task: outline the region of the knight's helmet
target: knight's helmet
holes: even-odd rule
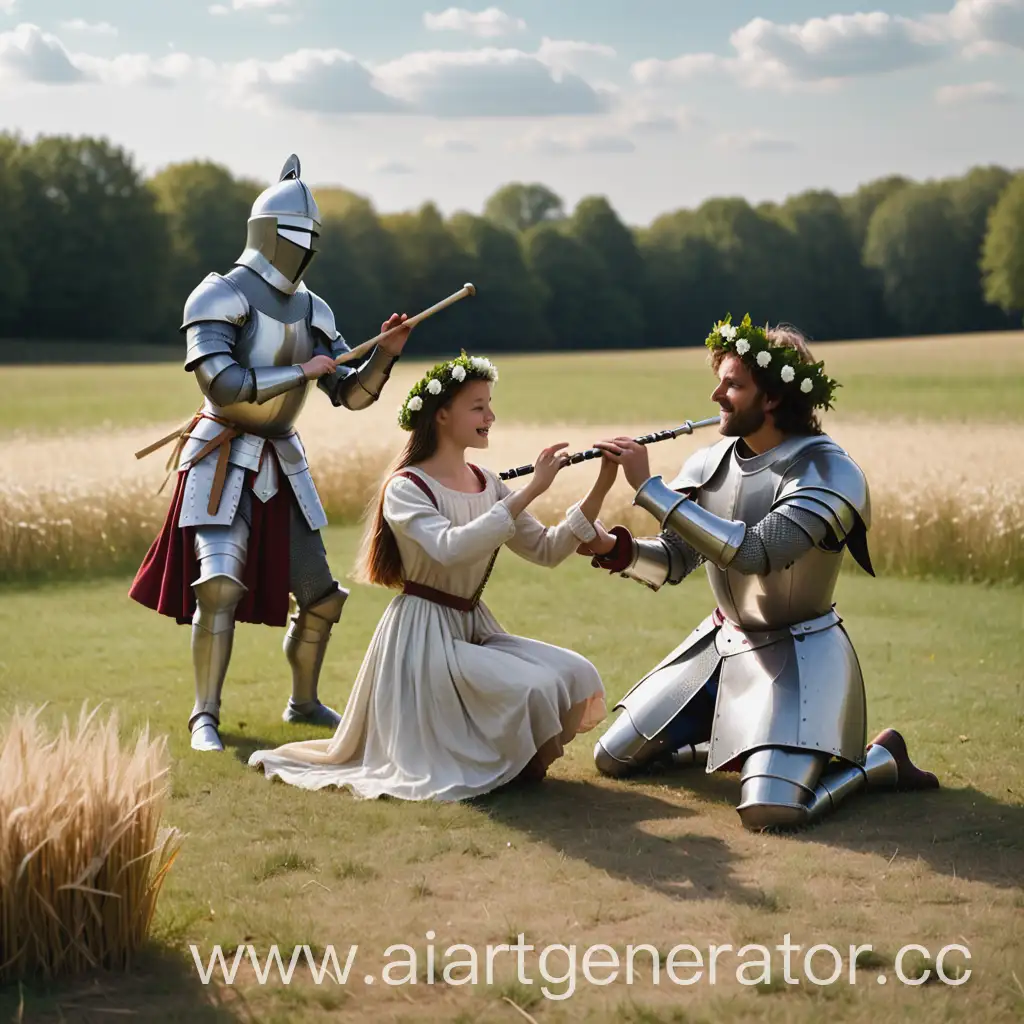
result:
[[[300,161],[293,153],[285,163],[278,182],[261,193],[254,202],[248,221],[246,247],[235,262],[249,267],[275,288],[287,294],[294,293],[318,249],[320,226],[320,213],[311,191],[300,178]]]

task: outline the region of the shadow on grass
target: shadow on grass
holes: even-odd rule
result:
[[[238,990],[203,985],[192,961],[179,953],[153,945],[142,953],[133,969],[125,973],[95,972],[55,982],[14,983],[0,987],[0,1021],[39,1024],[124,1020],[165,1024],[232,1024],[255,1020]]]
[[[541,786],[505,791],[474,800],[474,805],[491,819],[546,844],[609,875],[648,888],[675,899],[725,899],[738,904],[759,906],[764,894],[742,884],[733,871],[740,858],[724,841],[710,836],[680,832],[672,836],[655,835],[641,827],[648,822],[693,818],[696,812],[658,798],[636,786],[548,778]]]
[[[1003,888],[1024,890],[1024,804],[1004,803],[971,786],[910,793],[861,792],[843,803],[830,817],[800,834],[808,840],[857,852],[907,860],[920,859],[936,873],[962,880],[979,882]]]

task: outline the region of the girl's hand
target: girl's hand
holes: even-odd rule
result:
[[[546,491],[551,485],[556,475],[567,463],[566,457],[561,451],[567,447],[567,443],[560,443],[543,449],[535,461],[535,468],[531,482],[533,491],[538,494]]]
[[[617,462],[612,459],[606,453],[601,455],[601,463],[597,481],[597,487],[606,493],[612,488],[616,479],[619,467]]]

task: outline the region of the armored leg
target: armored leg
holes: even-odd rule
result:
[[[192,749],[220,751],[223,747],[218,731],[221,693],[232,651],[235,610],[245,591],[242,581],[250,525],[242,515],[238,515],[230,526],[201,527],[196,530],[195,549],[200,565],[200,576],[192,585],[196,599],[196,610],[193,617],[191,645],[195,683],[195,702],[189,722]]]
[[[827,771],[829,755],[781,748],[767,748],[753,752],[745,761],[741,777],[741,802],[737,809],[745,827],[752,829],[799,827],[820,820],[848,797],[863,789],[912,790],[938,788],[938,780],[932,773],[921,770],[912,763],[904,740],[896,730],[887,729],[867,746],[864,766],[846,763],[831,771]]]
[[[829,759],[827,754],[780,748],[764,748],[755,751],[746,758],[741,771],[741,799],[737,809],[744,827],[755,831],[767,828],[791,828],[806,824],[808,819],[808,806],[815,796],[815,788]]]
[[[292,671],[292,694],[282,716],[285,722],[320,725],[336,728],[341,719],[338,713],[321,703],[318,697],[318,682],[332,627],[339,621],[349,592],[335,581],[328,565],[326,553],[320,532],[310,529],[297,504],[292,502],[290,529],[290,580],[295,606],[283,644],[284,652]]]
[[[867,747],[864,767],[846,765],[822,779],[808,808],[808,820],[819,820],[837,807],[840,802],[861,789],[884,789],[900,791],[910,791],[939,788],[938,778],[932,773],[920,769],[911,761],[905,740],[896,730],[889,728],[880,733]]]
[[[619,717],[594,746],[595,765],[603,774],[615,777],[623,777],[658,763],[683,767],[695,764],[705,742],[710,736],[717,682],[716,676],[690,698],[674,718],[651,738],[645,737],[633,722],[628,709],[624,709]]]
[[[334,589],[314,604],[299,609],[291,616],[283,647],[292,671],[292,695],[282,716],[286,722],[313,724],[336,728],[340,721],[340,714],[318,701],[318,682],[326,649],[333,625],[339,621],[349,592],[335,583]]]

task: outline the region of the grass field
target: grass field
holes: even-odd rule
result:
[[[82,701],[106,701],[131,728],[146,722],[170,735],[173,766],[168,822],[189,833],[159,903],[153,946],[129,977],[87,976],[53,990],[0,988],[0,1022],[144,1020],[203,1022],[437,1021],[621,1021],[630,1024],[836,1021],[1018,1021],[1024,1018],[1024,630],[1024,577],[1024,477],[1017,468],[1024,432],[1024,333],[819,346],[815,353],[845,386],[825,427],[866,468],[876,505],[871,544],[879,579],[848,571],[837,596],[867,679],[870,733],[892,724],[906,733],[915,762],[939,773],[944,789],[921,795],[860,795],[814,829],[789,838],[748,835],[735,814],[738,779],[691,768],[616,784],[595,774],[590,750],[604,726],[575,742],[538,791],[499,794],[458,807],[355,801],[344,792],[307,793],[267,781],[244,765],[251,751],[301,736],[279,721],[288,690],[280,631],[240,625],[224,701],[225,755],[193,755],[185,725],[193,701],[187,630],[130,602],[127,583],[165,510],[167,495],[153,497],[166,452],[139,463],[131,453],[188,416],[198,403],[194,382],[174,365],[0,367],[0,621],[0,709],[47,701],[46,720],[77,714]],[[541,446],[563,439],[576,451],[601,435],[644,432],[708,415],[711,378],[702,350],[500,358],[495,439],[479,460],[495,470],[531,461]],[[509,630],[574,648],[596,662],[613,702],[711,609],[704,575],[659,593],[596,572],[580,557],[549,574],[509,556],[500,559],[486,598]],[[570,999],[544,998],[536,953],[525,961],[532,986],[516,981],[514,955],[499,956],[495,984],[455,987],[417,985],[365,985],[364,973],[379,973],[390,943],[408,943],[425,957],[433,930],[439,979],[448,945],[516,942],[612,946],[625,962],[627,944],[649,943],[659,952],[660,984],[652,983],[649,954],[638,955],[636,982],[598,987],[580,977]],[[379,407],[352,415],[312,394],[299,425],[333,523],[351,522],[403,436],[394,425],[395,408],[423,363],[401,362]],[[275,942],[287,962],[294,945],[335,946],[343,965],[350,942],[361,947],[349,984],[260,981],[244,963],[235,984],[202,986],[187,947],[194,942],[204,953],[251,944],[263,960]],[[794,957],[795,986],[782,981],[776,952],[773,983],[746,988],[735,982],[742,944],[779,945],[788,932],[795,944],[873,945],[851,984],[813,986]],[[340,710],[389,593],[344,582],[353,592],[326,659],[321,694]],[[961,986],[901,984],[893,961],[901,945],[917,942],[932,951],[959,942],[970,948],[972,976]],[[679,987],[666,974],[665,957],[679,943],[733,946],[720,957],[718,982]],[[537,511],[549,521],[590,485],[594,464],[562,473]],[[354,561],[359,529],[334,525],[325,536],[334,572],[344,580]],[[651,447],[653,470],[670,474],[711,433]],[[628,518],[631,493],[618,484],[605,519]],[[989,587],[927,578],[994,579]],[[907,975],[922,967],[916,952],[903,965]],[[564,970],[565,956],[552,955],[551,974]]]
[[[871,579],[861,575],[842,579],[839,604],[863,664],[869,695],[869,731],[893,724],[905,731],[917,762],[939,773],[944,789],[923,795],[861,795],[813,830],[790,838],[745,834],[735,813],[736,776],[708,777],[698,768],[617,784],[598,777],[590,762],[593,734],[576,741],[539,791],[497,795],[460,807],[358,801],[336,790],[315,794],[271,783],[244,765],[250,751],[296,737],[278,718],[288,692],[279,631],[242,625],[225,693],[224,756],[193,755],[184,725],[191,705],[187,631],[130,603],[123,580],[4,592],[0,610],[5,647],[0,668],[0,704],[49,701],[48,720],[76,712],[83,700],[111,702],[128,723],[170,732],[174,763],[169,822],[189,833],[158,910],[155,949],[129,978],[86,978],[51,993],[23,990],[24,1021],[107,1020],[117,1011],[138,1021],[522,1021],[509,999],[537,1021],[812,1021],[1017,1021],[1024,1012],[1024,772],[1017,754],[1024,739],[1024,608],[1018,591]],[[494,984],[454,988],[422,983],[402,987],[367,986],[362,975],[383,966],[390,943],[409,943],[425,958],[433,929],[439,977],[447,945],[513,942],[521,931],[531,945],[608,943],[624,957],[626,944],[651,943],[664,958],[677,943],[778,946],[788,931],[794,944],[873,945],[853,984],[740,987],[735,952],[722,953],[717,984],[672,985],[663,968],[657,987],[641,954],[633,985],[589,986],[582,977],[569,1000],[545,999],[536,959],[526,959],[529,986],[515,980],[515,959],[499,960]],[[614,699],[706,613],[710,599],[703,576],[659,594],[595,572],[582,557],[548,573],[510,557],[501,561],[488,590],[489,605],[511,630],[573,647],[595,661]],[[233,986],[202,986],[186,949],[252,945],[263,958],[274,941],[287,959],[294,945],[336,946],[343,962],[350,942],[359,944],[358,971],[346,986],[309,979],[261,984],[244,964]],[[321,690],[341,707],[388,593],[356,586],[329,653]],[[963,986],[899,984],[892,961],[900,946],[914,941],[934,952],[950,942],[968,946],[973,974]],[[343,574],[354,558],[357,530],[331,530],[327,538],[332,564]],[[19,992],[0,995],[0,1020],[16,1015]],[[566,963],[552,955],[548,973],[557,978]],[[921,964],[914,953],[903,966],[910,977]]]
[[[835,405],[842,416],[867,416],[908,420],[941,418],[958,423],[1024,421],[1024,331],[905,340],[828,343],[813,351],[842,384]],[[709,403],[712,380],[703,348],[630,352],[561,354],[496,356],[500,371],[499,412],[520,423],[604,424],[616,418],[625,423],[649,423],[651,428],[715,414]],[[186,420],[198,404],[194,382],[175,362],[116,366],[0,366],[5,399],[0,409],[0,433],[36,436],[75,430],[133,426]],[[421,375],[427,364],[416,358],[414,331],[407,354],[394,373],[390,390],[395,394]],[[486,353],[486,345],[457,339],[452,354],[462,345],[472,353]]]

